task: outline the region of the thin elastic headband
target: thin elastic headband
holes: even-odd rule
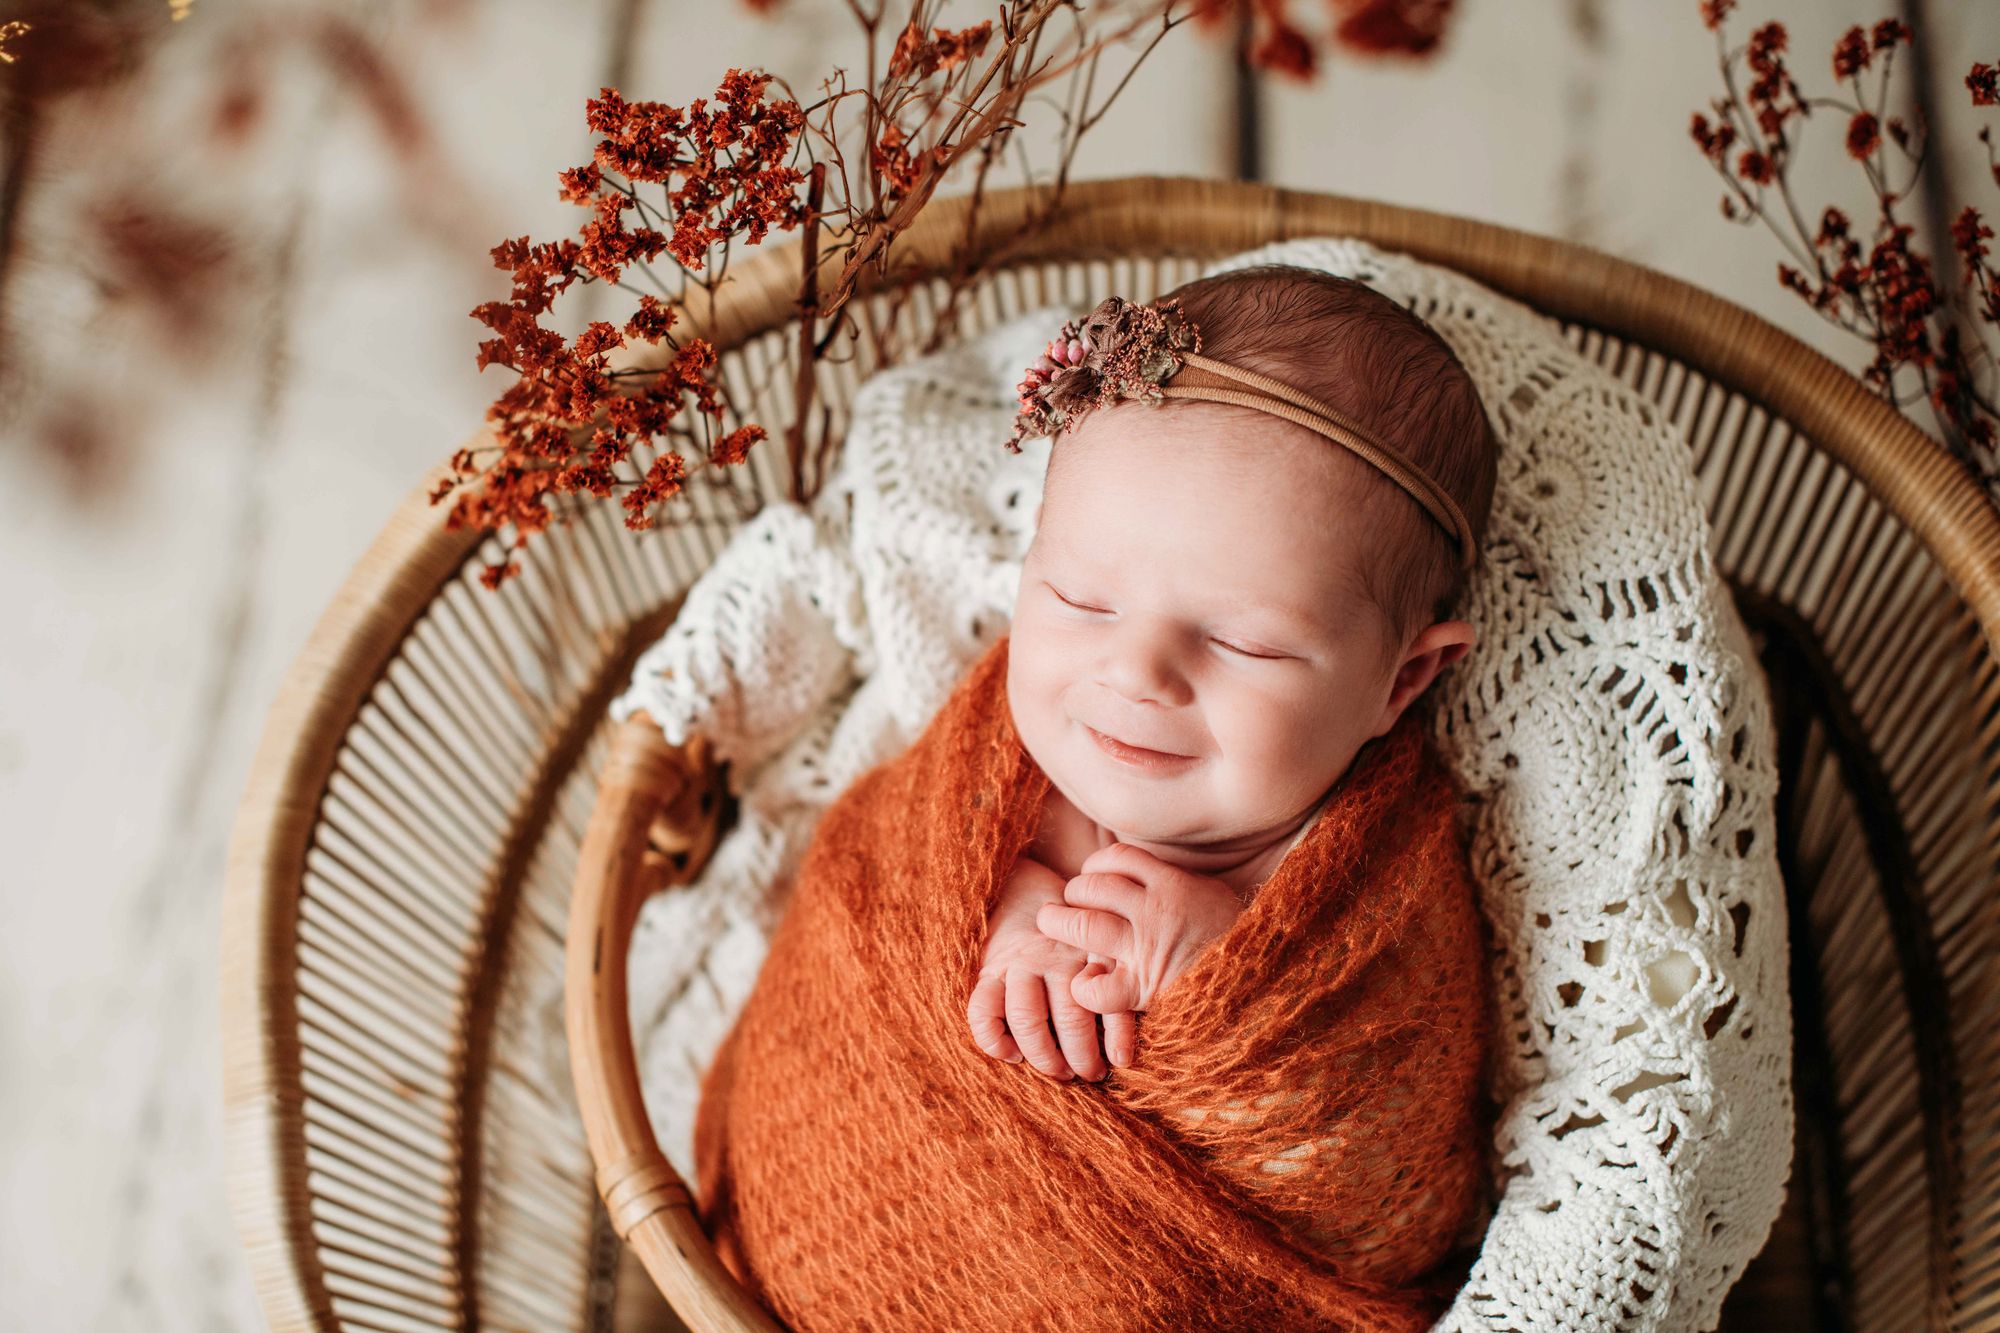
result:
[[[1379,441],[1329,405],[1268,376],[1194,353],[1185,353],[1183,369],[1167,379],[1161,388],[1163,397],[1195,399],[1244,406],[1291,420],[1337,442],[1378,469],[1408,492],[1453,537],[1461,552],[1461,567],[1469,571],[1477,559],[1473,532],[1462,510],[1450,494],[1386,442]],[[1249,386],[1248,390],[1229,387],[1232,382]]]
[[[1458,544],[1461,567],[1469,572],[1478,557],[1473,530],[1457,501],[1426,472],[1331,405],[1271,377],[1199,354],[1200,333],[1173,297],[1143,305],[1115,296],[1106,298],[1082,323],[1068,322],[1018,385],[1019,409],[1008,448],[1018,451],[1021,438],[1070,431],[1086,413],[1128,398],[1154,403],[1169,397],[1202,400],[1253,408],[1305,426],[1349,450],[1403,488]]]

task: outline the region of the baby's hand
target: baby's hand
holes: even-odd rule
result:
[[[1093,853],[1063,889],[1063,902],[1044,902],[1038,909],[1036,924],[1047,938],[1110,960],[1108,964],[1094,961],[1075,975],[1070,987],[1076,1003],[1099,1014],[1146,1010],[1161,990],[1190,967],[1204,948],[1225,933],[1247,904],[1224,882],[1174,867],[1135,846],[1116,842]]]
[[[1089,1081],[1103,1078],[1107,1071],[1098,1044],[1098,1015],[1084,1008],[1072,995],[1072,980],[1089,962],[1084,952],[1048,938],[1036,928],[1036,915],[1041,906],[1060,903],[1065,888],[1060,874],[1024,855],[1017,862],[994,906],[986,949],[967,1012],[974,1041],[988,1054],[1015,1064],[1025,1057],[1040,1072],[1064,1082],[1077,1074]],[[1130,1063],[1136,1018],[1125,1012],[1104,1017],[1106,1044],[1115,1063]]]

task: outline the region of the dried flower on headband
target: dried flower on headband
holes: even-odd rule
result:
[[[1018,385],[1019,407],[1007,448],[1018,454],[1021,439],[1067,432],[1089,411],[1127,399],[1161,401],[1163,383],[1181,369],[1186,353],[1201,351],[1199,331],[1172,297],[1146,306],[1115,296],[1106,298],[1082,322],[1068,321]]]

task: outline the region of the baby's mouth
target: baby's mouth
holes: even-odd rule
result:
[[[1085,724],[1081,724],[1101,751],[1124,764],[1149,771],[1171,771],[1196,762],[1195,757],[1130,745],[1107,735]]]

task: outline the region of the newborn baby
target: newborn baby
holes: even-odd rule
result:
[[[1387,732],[1440,672],[1472,647],[1472,626],[1446,617],[1464,579],[1452,538],[1403,488],[1346,448],[1294,421],[1236,404],[1193,400],[1099,408],[1054,444],[1012,622],[1007,689],[1018,733],[1053,785],[1038,838],[1014,867],[995,910],[968,1021],[981,1049],[1060,1079],[1096,1079],[1132,1061],[1137,1015],[1226,929],[1298,839],[1364,743]],[[1337,407],[1455,494],[1465,512],[1483,521],[1494,485],[1494,447],[1476,389],[1448,346],[1411,313],[1361,284],[1305,269],[1269,265],[1206,278],[1171,294],[1201,330],[1203,355],[1263,372]]]
[[[1422,322],[1363,285],[1299,268],[1228,272],[1181,288],[1175,310],[1108,300],[1024,384],[1023,420],[1061,424],[1009,634],[990,645],[909,749],[859,776],[822,814],[752,992],[704,1077],[694,1136],[700,1217],[726,1267],[793,1328],[1428,1328],[1457,1285],[1456,1245],[1481,1216],[1486,988],[1472,879],[1454,824],[1456,791],[1410,703],[1473,642],[1467,622],[1448,618],[1493,491],[1493,437],[1465,370]],[[1277,395],[1279,413],[1235,399],[1243,384]],[[1168,402],[1092,401],[1104,389]]]

